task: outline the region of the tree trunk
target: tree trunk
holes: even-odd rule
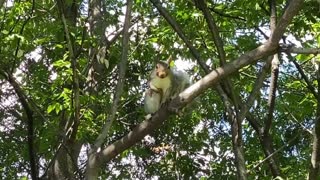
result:
[[[79,143],[67,142],[63,145],[62,145],[60,149],[58,150],[56,158],[53,162],[48,172],[48,179],[51,180],[57,180],[66,179],[70,180],[81,179],[82,175],[80,174],[79,174],[77,161],[81,148],[81,144]]]
[[[100,166],[100,162],[98,157],[100,156],[99,153],[95,152],[90,152],[88,156],[88,160],[87,165],[85,179],[88,180],[94,180],[98,179],[99,170]]]

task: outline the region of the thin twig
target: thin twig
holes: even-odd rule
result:
[[[271,158],[279,152],[286,147],[298,137],[299,137],[300,134],[296,134],[293,138],[290,139],[287,143],[283,145],[278,149],[268,156],[262,160],[260,161],[255,165],[253,167],[248,173],[249,173],[258,167],[265,162]]]
[[[318,94],[315,89],[311,82],[309,80],[307,76],[304,72],[300,65],[296,62],[295,58],[290,55],[292,54],[287,53],[287,55],[290,61],[293,62],[293,63],[299,72],[302,78],[305,82],[307,84],[307,88],[308,88],[315,98],[319,97],[318,96]]]

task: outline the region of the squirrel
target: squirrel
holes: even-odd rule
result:
[[[156,63],[155,69],[153,69],[150,75],[150,78],[148,82],[149,88],[145,91],[144,108],[146,113],[149,114],[155,113],[161,106],[164,103],[170,99],[172,99],[185,89],[191,84],[189,75],[185,71],[180,71],[170,67],[170,65],[172,62],[172,55],[165,61],[160,61]]]

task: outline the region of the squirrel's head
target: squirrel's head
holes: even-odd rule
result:
[[[156,64],[155,71],[156,71],[156,75],[160,78],[164,78],[168,76],[169,74],[170,72],[171,74],[170,65],[172,61],[172,57],[170,56],[167,61],[167,62],[162,61],[158,61]]]

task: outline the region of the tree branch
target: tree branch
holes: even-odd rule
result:
[[[238,16],[234,16],[227,14],[224,13],[217,10],[213,8],[209,8],[211,11],[221,16],[230,18],[239,20],[243,21],[247,21],[243,18]]]
[[[65,36],[67,41],[67,45],[69,53],[69,57],[71,62],[72,71],[73,75],[72,76],[73,84],[74,98],[73,96],[74,115],[73,128],[72,132],[70,136],[71,139],[75,139],[76,137],[77,130],[80,123],[80,104],[79,95],[80,97],[79,90],[79,81],[78,68],[78,64],[75,55],[74,48],[75,50],[74,45],[71,39],[70,34],[64,12],[64,4],[62,0],[58,0],[57,2],[61,17],[64,28]]]
[[[197,0],[199,1],[195,1],[196,6],[202,11],[204,16],[206,20],[213,39],[215,45],[217,50],[220,62],[220,66],[222,66],[226,64],[226,54],[224,49],[224,45],[222,40],[219,34],[218,26],[217,26],[213,17],[210,13],[207,7],[206,2],[205,0]],[[236,112],[238,112],[238,105],[236,97],[234,93],[233,92],[233,88],[232,84],[228,78],[227,80],[221,83],[221,86],[224,91],[229,97],[233,102]]]
[[[287,46],[288,45],[282,45],[280,49],[281,52],[291,53],[298,54],[320,54],[320,48],[298,48],[291,45]]]
[[[24,21],[20,30],[19,34],[22,35],[25,27],[27,23],[28,23],[32,16],[34,11],[35,5],[35,0],[32,0],[32,6],[30,10],[30,14],[28,15],[26,20]],[[20,47],[21,38],[18,38],[17,45],[15,49],[15,56],[14,63],[12,63],[12,66],[10,74],[12,74],[14,70],[14,67],[16,64],[17,57]]]
[[[282,37],[288,25],[291,21],[295,14],[296,15],[297,15],[303,3],[303,0],[291,0],[284,13],[280,19],[279,20],[270,38],[270,42],[278,44],[278,43]]]
[[[263,83],[266,77],[267,77],[268,71],[269,70],[271,65],[270,60],[267,60],[264,65],[261,69],[254,84],[254,88],[252,90],[245,103],[242,103],[243,106],[242,107],[240,111],[240,117],[241,121],[246,117],[247,113],[253,104],[256,98],[256,97],[263,85]],[[258,124],[256,123],[255,123],[253,124]],[[259,127],[260,129],[260,126]]]
[[[269,134],[269,130],[270,130],[272,124],[273,114],[275,106],[275,102],[277,85],[279,72],[279,63],[280,65],[278,54],[274,54],[271,63],[271,80],[269,92],[268,103],[268,114],[265,120],[264,133],[265,135]],[[274,32],[274,30],[276,26],[276,21],[277,17],[276,14],[276,4],[275,0],[269,0],[270,8],[270,28],[272,35]]]
[[[268,57],[267,62],[267,63],[271,64],[271,81],[269,90],[268,105],[267,103],[268,111],[267,115],[264,119],[264,127],[260,129],[260,132],[259,137],[265,156],[267,157],[274,152],[274,150],[272,144],[272,137],[269,132],[271,128],[272,124],[273,116],[275,105],[276,92],[279,72],[279,64],[280,64],[278,55],[277,53],[272,56]],[[275,32],[274,33],[277,23],[276,2],[275,0],[269,0],[270,12],[270,26],[271,36],[273,36]],[[276,162],[276,158],[273,157],[269,159],[269,166],[272,173],[273,177],[277,177],[280,176],[280,170]]]
[[[197,7],[202,11],[204,16],[206,20],[210,31],[213,38],[214,43],[217,49],[221,65],[222,67],[226,62],[226,57],[225,52],[223,48],[224,47],[223,42],[220,37],[218,28],[216,24],[214,19],[210,13],[207,7],[205,0],[198,0],[196,4]]]
[[[299,72],[303,80],[306,82],[307,86],[307,87],[314,96],[316,98],[318,98],[318,94],[315,89],[311,82],[309,80],[307,76],[304,72],[300,65],[297,62],[294,57],[291,56],[291,54],[287,53],[287,55],[290,61],[293,62],[293,63]]]
[[[30,161],[31,175],[32,179],[38,179],[38,169],[37,165],[35,152],[34,147],[34,129],[33,125],[34,121],[33,112],[29,105],[28,100],[27,102],[26,96],[18,83],[12,75],[0,70],[0,75],[2,75],[11,85],[14,89],[25,112],[27,117],[27,128],[28,150]]]
[[[274,156],[279,152],[285,148],[285,147],[289,146],[291,142],[293,142],[298,136],[299,138],[299,134],[296,134],[295,136],[290,139],[287,143],[283,145],[278,149],[264,159],[259,161],[256,165],[253,166],[252,170],[249,171],[249,173],[258,167],[265,162],[270,159]]]

